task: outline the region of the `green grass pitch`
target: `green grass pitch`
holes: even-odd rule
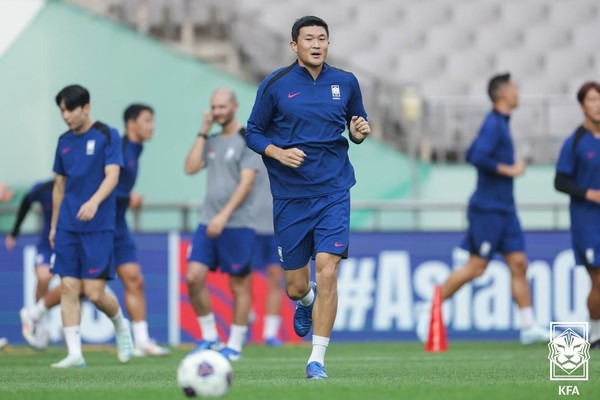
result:
[[[304,366],[310,350],[309,346],[274,348],[247,346],[244,351],[244,360],[233,364],[235,381],[226,399],[340,400],[403,399],[472,399],[483,400],[502,399],[553,399],[561,397],[558,392],[559,385],[576,385],[580,394],[577,398],[600,399],[600,351],[592,351],[589,366],[589,382],[554,382],[549,380],[548,350],[546,346],[523,347],[515,342],[452,342],[448,353],[428,354],[424,352],[421,344],[400,342],[396,343],[333,343],[327,353],[326,366],[330,379],[323,381],[307,381],[304,376]],[[0,353],[0,400],[57,399],[111,400],[130,399],[184,399],[183,395],[176,384],[176,366],[189,349],[175,349],[170,357],[134,359],[127,365],[118,365],[113,348],[85,348],[84,353],[88,367],[81,370],[53,370],[48,365],[66,355],[63,348],[55,347],[39,353],[23,347],[9,347]]]

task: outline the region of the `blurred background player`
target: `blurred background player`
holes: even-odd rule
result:
[[[138,262],[136,246],[128,226],[126,218],[126,212],[129,206],[133,208],[140,208],[142,204],[142,197],[132,192],[138,173],[138,161],[143,149],[143,143],[151,139],[154,131],[154,112],[151,107],[141,104],[131,104],[124,112],[125,133],[122,138],[123,166],[120,173],[118,185],[115,190],[116,196],[116,220],[114,240],[114,260],[118,275],[125,288],[125,306],[132,321],[132,329],[134,341],[134,356],[163,356],[169,354],[168,350],[157,345],[149,336],[146,318],[146,301],[144,291],[144,282],[140,266]]]
[[[14,194],[4,183],[0,182],[0,203],[9,201],[13,198]],[[4,337],[0,337],[0,350],[8,345],[8,340]]]
[[[278,336],[281,323],[280,311],[282,300],[282,292],[281,294],[283,275],[282,268],[278,253],[276,240],[274,235],[273,220],[273,201],[270,190],[268,172],[262,164],[256,176],[253,192],[255,192],[256,213],[255,217],[256,243],[254,251],[253,270],[264,272],[267,278],[268,288],[266,299],[263,332],[263,339],[266,345],[275,347],[283,345]]]
[[[572,243],[576,265],[584,265],[589,274],[591,282],[591,289],[587,300],[590,322],[589,340],[591,348],[600,349],[600,82],[588,82],[581,87],[577,94],[577,99],[584,115],[584,122],[564,143],[556,167],[555,188],[559,191],[570,195],[570,211]]]
[[[470,258],[466,265],[452,272],[441,288],[442,300],[448,299],[466,283],[483,274],[490,261],[497,251],[503,255],[511,271],[511,287],[514,299],[518,306],[521,326],[520,341],[526,345],[536,342],[549,342],[549,332],[539,327],[536,323],[531,302],[530,290],[526,275],[527,261],[523,234],[516,211],[513,193],[513,180],[525,173],[525,164],[521,161],[515,161],[515,154],[509,124],[511,112],[519,105],[519,94],[517,86],[508,73],[491,77],[488,86],[488,94],[493,104],[493,110],[488,113],[478,134],[467,153],[467,161],[476,167],[478,177],[476,189],[470,200],[467,215],[469,223],[469,228],[462,247],[470,252]],[[428,335],[431,304],[421,308],[417,327],[417,335],[421,341],[425,341]]]
[[[50,272],[52,251],[49,241],[49,236],[52,212],[52,192],[54,180],[50,180],[37,182],[22,199],[11,233],[6,237],[5,244],[6,249],[10,251],[15,247],[21,226],[31,208],[32,204],[36,202],[40,203],[43,219],[43,226],[36,247],[35,270],[37,281],[35,297],[37,303],[31,307],[21,309],[20,314],[23,338],[33,347],[42,348],[47,346],[49,339],[47,327],[42,317],[48,308],[60,301],[60,289],[51,291],[49,296],[47,296],[50,281],[54,275]]]
[[[293,23],[290,46],[298,59],[292,65],[276,70],[261,83],[248,124],[247,145],[261,155],[269,173],[274,205],[274,224],[279,254],[285,270],[286,292],[290,298],[297,301],[294,323],[295,332],[302,337],[307,335],[313,324],[314,314],[313,349],[306,366],[306,376],[310,379],[328,378],[324,366],[324,359],[337,311],[337,274],[341,259],[347,257],[349,239],[350,189],[355,183],[354,171],[348,157],[348,140],[342,136],[347,124],[352,142],[361,143],[370,132],[358,82],[353,74],[331,67],[325,63],[329,44],[328,26],[321,18],[306,15]],[[310,258],[316,259],[316,283],[310,281]]]
[[[90,95],[86,89],[78,85],[64,87],[56,96],[56,103],[60,109],[61,115],[69,130],[59,137],[53,169],[56,175],[53,193],[53,209],[49,239],[55,253],[53,272],[61,277],[61,303],[64,335],[68,350],[68,356],[51,366],[58,368],[85,367],[85,362],[81,350],[80,319],[80,293],[85,294],[92,303],[112,320],[115,328],[118,360],[123,363],[128,362],[132,355],[133,346],[129,321],[124,318],[116,297],[105,291],[106,281],[114,277],[113,255],[116,200],[114,190],[118,182],[120,169],[123,165],[120,136],[116,130],[100,122],[90,120]]]
[[[221,349],[221,354],[234,361],[240,359],[244,340],[248,329],[248,317],[251,305],[250,277],[252,262],[252,254],[255,242],[252,190],[260,161],[259,157],[247,148],[244,136],[245,129],[236,119],[238,104],[234,93],[229,88],[220,88],[213,93],[211,99],[211,110],[204,112],[201,130],[185,160],[185,172],[190,175],[207,168],[207,191],[200,223],[194,235],[187,268],[187,278],[190,300],[198,318],[202,333],[202,337],[197,346],[198,350],[221,347],[206,281],[208,272],[219,267],[229,275],[229,283],[234,299],[233,320],[227,345]],[[208,136],[214,122],[222,127],[221,133]]]

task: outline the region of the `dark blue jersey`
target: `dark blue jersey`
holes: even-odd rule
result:
[[[98,189],[105,177],[105,166],[113,164],[123,167],[123,161],[120,137],[117,130],[97,121],[88,131],[82,134],[76,134],[72,131],[68,131],[59,138],[53,169],[55,173],[66,177],[66,181],[64,197],[60,210],[57,228],[67,231],[80,232],[89,232],[109,230],[114,230],[115,222],[115,195],[114,191],[100,204],[94,218],[89,221],[81,221],[76,218],[77,213],[82,205],[89,200]]]
[[[498,164],[514,165],[514,149],[509,126],[509,117],[494,110],[488,113],[477,135],[467,153],[467,161],[477,168],[477,187],[470,200],[470,205],[481,210],[508,212],[515,212],[515,207],[513,192],[513,178],[502,175],[497,172]]]
[[[121,220],[125,218],[125,214],[129,204],[129,198],[136,181],[138,173],[138,164],[139,158],[143,150],[143,145],[140,143],[133,143],[124,135],[121,142],[124,166],[121,170],[119,177],[119,182],[115,190],[117,198],[117,219]]]
[[[577,143],[574,143],[576,135],[575,132],[567,138],[562,147],[556,168],[556,173],[567,175],[578,188],[585,190],[589,189],[600,190],[600,139],[595,137],[588,131],[584,130],[582,136],[578,138]],[[599,232],[600,228],[600,205],[579,197],[571,196],[570,206],[571,226],[571,231],[588,231]]]
[[[248,147],[262,155],[269,174],[271,189],[274,198],[302,198],[320,196],[350,189],[355,183],[354,171],[348,157],[348,140],[342,135],[353,116],[367,118],[362,102],[362,97],[358,81],[353,74],[331,67],[325,64],[316,81],[304,67],[296,63],[288,67],[277,70],[267,77],[259,87],[253,109],[248,122],[246,135]],[[296,147],[305,152],[306,156],[303,164],[296,169],[285,166],[278,161],[264,155],[265,148],[271,144],[284,149]]]
[[[41,207],[43,219],[43,224],[38,243],[38,247],[50,248],[49,239],[49,233],[51,224],[52,208],[52,198],[53,180],[37,182],[24,197],[20,205],[16,220],[10,235],[16,238],[20,232],[20,228],[25,218],[33,203],[38,202]]]

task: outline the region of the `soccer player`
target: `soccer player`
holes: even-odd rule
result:
[[[5,184],[1,182],[0,183],[0,203],[5,202],[7,202],[11,200],[14,194],[11,190],[9,190]],[[8,340],[4,337],[0,337],[0,350],[8,345]]]
[[[208,272],[219,268],[229,275],[229,285],[234,298],[233,321],[226,346],[219,351],[232,362],[240,359],[244,340],[247,332],[248,316],[251,305],[250,276],[252,263],[252,252],[255,242],[252,189],[261,160],[247,148],[244,136],[245,129],[236,119],[238,104],[234,93],[229,88],[220,88],[211,95],[211,111],[204,111],[201,129],[185,160],[185,172],[190,175],[207,168],[207,191],[200,223],[194,235],[187,268],[187,279],[190,301],[196,313],[202,332],[202,337],[197,346],[197,350],[217,349],[221,347],[206,281]],[[222,127],[221,133],[209,136],[214,121]]]
[[[527,260],[523,234],[516,211],[513,193],[513,180],[525,173],[525,164],[521,161],[515,161],[514,149],[509,124],[511,112],[518,106],[519,98],[518,88],[509,73],[491,77],[488,87],[488,94],[493,104],[493,109],[486,116],[478,134],[467,153],[467,159],[477,170],[478,179],[476,189],[470,200],[467,215],[469,223],[469,228],[462,246],[471,253],[468,263],[461,268],[453,271],[444,283],[441,290],[443,300],[448,299],[466,283],[483,274],[490,261],[497,252],[502,253],[511,271],[511,287],[514,299],[519,309],[521,328],[520,339],[523,344],[528,345],[537,342],[548,342],[549,336],[547,330],[539,327],[536,323],[531,302],[530,290],[526,276]],[[421,341],[425,341],[428,335],[430,314],[430,304],[421,310],[417,327],[417,335]]]
[[[576,265],[582,265],[587,269],[592,284],[587,303],[589,312],[590,324],[589,340],[591,348],[600,349],[600,165],[600,82],[586,82],[577,93],[577,99],[584,115],[583,125],[577,128],[564,142],[556,167],[555,188],[559,191],[570,195],[570,209],[572,244],[575,257]]]
[[[90,96],[88,91],[80,85],[71,85],[62,89],[56,96],[56,102],[60,109],[61,115],[69,130],[59,137],[53,169],[56,174],[53,192],[53,208],[49,238],[55,253],[53,272],[61,277],[61,303],[64,335],[68,350],[68,356],[51,366],[58,368],[85,367],[85,361],[81,353],[80,317],[80,293],[85,294],[92,303],[112,320],[115,328],[118,360],[123,363],[128,362],[132,355],[133,346],[129,321],[124,318],[117,298],[105,291],[106,280],[114,278],[113,253],[116,203],[114,190],[118,181],[120,169],[123,165],[120,136],[116,130],[100,122],[90,120]]]
[[[126,220],[126,212],[129,206],[140,208],[142,204],[142,197],[132,192],[138,173],[138,161],[143,149],[143,143],[152,138],[154,127],[154,112],[151,107],[141,104],[131,104],[124,112],[125,134],[122,138],[122,149],[124,166],[121,170],[118,184],[115,190],[116,194],[116,222],[114,238],[114,257],[117,273],[125,288],[125,305],[131,319],[134,342],[134,356],[140,357],[147,356],[163,356],[169,354],[168,350],[157,345],[149,336],[148,327],[146,319],[146,301],[144,293],[143,278],[140,265],[137,259],[137,250]]]
[[[355,183],[354,171],[348,157],[348,140],[342,135],[346,127],[350,129],[349,140],[360,144],[371,132],[357,79],[352,73],[334,68],[325,63],[329,45],[329,32],[327,23],[316,16],[305,16],[295,21],[292,27],[290,47],[298,58],[293,64],[275,71],[264,80],[259,87],[246,134],[248,146],[261,155],[269,174],[274,210],[274,227],[280,259],[283,264],[287,295],[297,303],[294,319],[295,332],[302,337],[306,336],[314,323],[312,349],[306,368],[306,375],[310,380],[327,378],[324,361],[337,310],[337,274],[341,259],[347,257],[349,242],[350,189]],[[316,283],[310,280],[310,258],[316,259]]]
[[[255,218],[256,242],[254,253],[253,270],[265,272],[268,284],[268,290],[266,300],[266,310],[263,331],[263,339],[266,345],[276,347],[283,345],[278,336],[281,321],[280,312],[282,296],[281,292],[283,276],[281,265],[279,258],[273,225],[273,202],[266,168],[262,164],[255,179],[254,190],[255,194],[256,214]]]
[[[48,334],[47,329],[41,317],[47,308],[47,303],[58,303],[60,298],[60,290],[51,291],[49,297],[45,298],[52,275],[50,269],[52,251],[49,241],[49,235],[52,212],[52,192],[54,180],[50,180],[37,182],[23,198],[18,211],[17,218],[10,234],[6,236],[5,245],[6,249],[10,251],[15,247],[21,226],[33,203],[38,202],[41,207],[43,218],[43,226],[36,247],[37,254],[35,259],[37,283],[36,290],[36,305],[30,308],[25,307],[21,309],[20,314],[23,338],[34,348],[43,348],[48,344]]]

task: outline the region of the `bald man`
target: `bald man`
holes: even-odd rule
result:
[[[219,88],[211,95],[211,109],[204,112],[202,127],[185,160],[185,172],[191,175],[207,168],[207,191],[200,223],[194,235],[187,268],[187,280],[190,300],[198,318],[202,336],[197,345],[197,350],[215,349],[234,362],[241,358],[242,346],[247,332],[248,316],[251,305],[250,278],[253,246],[255,242],[252,187],[261,162],[260,157],[246,146],[244,128],[236,119],[238,104],[234,93],[229,88]],[[224,348],[218,336],[215,318],[211,308],[210,296],[205,284],[208,272],[218,268],[229,275],[229,285],[234,298],[233,319],[227,344]],[[208,136],[215,122],[221,126],[221,133]]]

